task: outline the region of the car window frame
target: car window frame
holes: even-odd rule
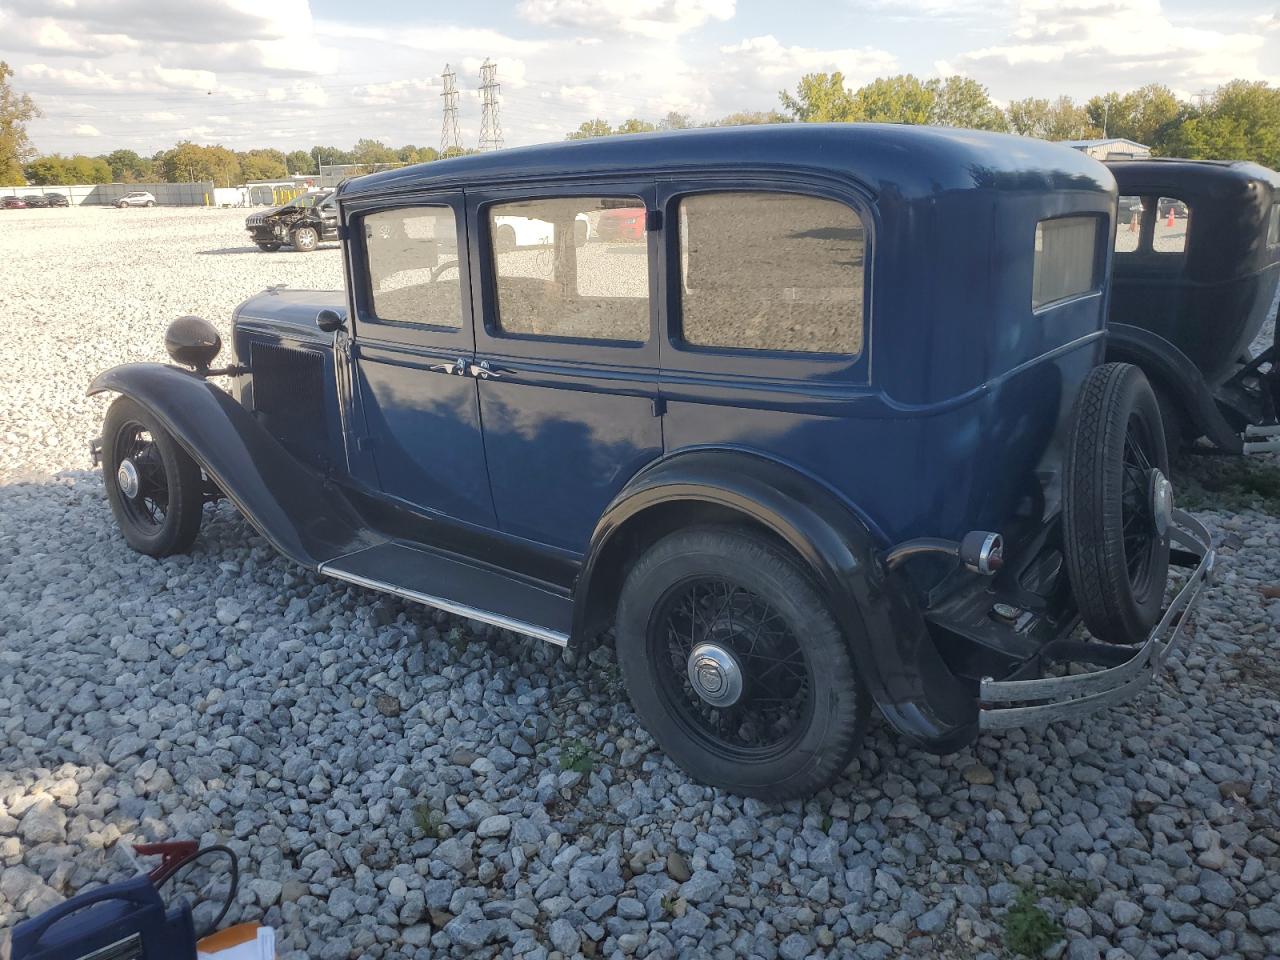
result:
[[[659,305],[663,266],[658,245],[663,231],[646,229],[645,246],[648,270],[649,332],[644,342],[550,336],[504,332],[498,323],[497,273],[488,210],[497,204],[553,199],[594,198],[639,199],[645,207],[647,224],[654,206],[655,182],[652,176],[625,176],[615,177],[552,178],[523,181],[510,181],[466,189],[467,223],[471,244],[473,301],[476,305],[475,337],[476,353],[486,358],[579,363],[656,369],[659,358]]]
[[[474,317],[465,200],[460,190],[418,192],[375,198],[364,198],[346,203],[339,202],[340,234],[345,238],[344,251],[348,295],[351,309],[353,338],[364,343],[413,346],[465,356],[475,354]],[[449,207],[454,216],[458,247],[460,326],[455,328],[429,324],[379,318],[374,311],[371,278],[369,273],[363,223],[364,216],[376,213],[426,207]]]
[[[819,178],[763,171],[758,173],[718,172],[666,178],[659,180],[659,197],[664,223],[670,226],[664,237],[664,260],[667,265],[662,342],[664,374],[712,375],[806,382],[826,382],[843,386],[865,386],[871,383],[874,349],[874,275],[877,223],[872,199],[853,185]],[[696,345],[684,341],[681,329],[683,306],[680,264],[679,200],[694,194],[725,193],[783,193],[844,203],[860,220],[864,233],[861,351],[856,355],[797,351],[768,351],[749,348]]]

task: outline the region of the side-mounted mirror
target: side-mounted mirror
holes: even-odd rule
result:
[[[199,371],[207,370],[220,351],[222,343],[219,335],[212,324],[200,317],[188,315],[174,320],[167,329],[164,336],[165,348],[172,359],[180,364],[192,367]]]
[[[324,309],[319,311],[316,317],[316,323],[318,328],[325,333],[330,333],[346,328],[345,319],[337,311],[330,309]]]

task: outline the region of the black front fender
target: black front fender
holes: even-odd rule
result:
[[[86,391],[90,395],[112,390],[129,397],[154,415],[252,524],[277,550],[313,569],[325,561],[379,542],[380,538],[368,532],[365,523],[336,486],[299,462],[227,393],[192,372],[162,364],[140,363],[117,366],[97,376]]]
[[[1243,452],[1243,441],[1223,416],[1217,405],[1210,387],[1197,366],[1181,349],[1163,337],[1144,328],[1122,323],[1109,323],[1107,329],[1106,360],[1132,363],[1142,369],[1154,386],[1168,392],[1180,403],[1199,433],[1205,436],[1216,446],[1225,451],[1238,454]]]
[[[976,737],[978,714],[974,685],[952,673],[939,654],[919,608],[899,581],[888,576],[877,556],[882,547],[865,522],[830,490],[807,476],[773,460],[743,451],[704,448],[676,454],[643,470],[618,494],[597,525],[582,573],[575,587],[575,616],[581,618],[590,607],[591,591],[617,588],[617,581],[601,569],[611,563],[610,548],[632,524],[646,524],[667,504],[695,501],[743,515],[781,537],[805,562],[825,594],[851,646],[855,661],[882,713],[897,730],[931,748],[949,752]],[[582,622],[575,623],[575,635],[581,635]]]

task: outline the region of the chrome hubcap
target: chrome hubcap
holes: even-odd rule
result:
[[[688,658],[687,671],[690,684],[699,697],[714,707],[721,708],[731,706],[740,699],[743,689],[743,674],[737,659],[730,651],[716,643],[701,643],[693,649]]]
[[[1159,469],[1153,468],[1151,472],[1150,487],[1150,504],[1154,527],[1159,536],[1164,537],[1167,533],[1172,523],[1173,501],[1173,490],[1171,482],[1167,479]]]
[[[139,474],[136,467],[132,460],[125,458],[119,465],[116,476],[120,491],[129,499],[136,499],[140,488]]]

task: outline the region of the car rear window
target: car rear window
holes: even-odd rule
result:
[[[1121,196],[1119,199],[1115,248],[1116,253],[1132,253],[1138,250],[1141,237],[1143,207],[1142,198],[1138,196]]]
[[[780,192],[720,192],[686,196],[679,203],[681,298],[681,334],[685,343],[700,347],[853,355],[862,350],[865,234],[860,216],[846,204],[823,198]]]
[[[1035,230],[1032,305],[1036,309],[1097,290],[1097,248],[1100,220],[1094,216],[1076,216],[1040,221]]]
[[[600,218],[606,211],[626,209],[643,219],[645,206],[639,198],[561,197],[494,204],[488,208],[488,222],[494,267],[498,329],[507,334],[568,339],[609,340],[630,343],[647,341],[650,329],[650,294],[648,245],[615,238],[611,232],[599,230]]]
[[[462,327],[462,295],[458,262],[457,232],[453,210],[447,207],[416,207],[381,211],[362,217],[371,302],[375,317],[383,321],[420,324],[455,329]]]

